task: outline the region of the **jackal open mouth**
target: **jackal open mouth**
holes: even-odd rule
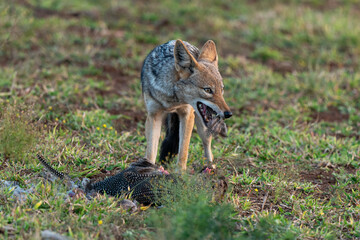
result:
[[[210,107],[201,102],[197,102],[197,106],[198,110],[199,111],[202,118],[206,126],[209,127],[209,123],[213,121],[212,120],[216,118],[218,114]]]
[[[207,129],[208,134],[215,136],[218,134],[223,137],[227,137],[227,128],[225,123],[223,119],[210,107],[201,102],[197,102],[197,107],[200,114]]]

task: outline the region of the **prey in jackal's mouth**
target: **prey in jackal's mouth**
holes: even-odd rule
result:
[[[208,133],[208,134],[215,135],[219,134],[221,136],[226,137],[227,135],[227,129],[226,125],[224,121],[220,116],[220,115],[215,112],[212,108],[201,102],[197,102],[197,108],[206,127],[207,127]]]

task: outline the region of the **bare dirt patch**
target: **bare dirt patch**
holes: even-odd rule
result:
[[[342,112],[337,108],[333,106],[329,106],[327,111],[321,112],[315,112],[311,113],[310,117],[312,118],[312,122],[318,122],[322,121],[329,122],[339,122],[348,121],[349,119],[349,114],[340,113]]]
[[[139,122],[145,122],[146,118],[146,113],[143,111],[138,111],[126,109],[122,109],[121,107],[117,109],[112,109],[108,111],[111,114],[117,115],[121,115],[123,116],[113,121],[114,127],[118,132],[127,131],[133,131],[136,129]]]
[[[317,185],[320,190],[325,191],[330,188],[330,186],[335,184],[336,182],[336,178],[332,175],[332,171],[328,169],[320,168],[316,168],[316,169],[309,171],[300,172],[299,176],[302,181],[310,182],[315,185]]]
[[[121,69],[115,67],[107,64],[97,64],[96,67],[100,69],[102,69],[103,73],[99,76],[96,77],[100,79],[106,80],[106,85],[108,86],[108,90],[98,89],[98,93],[103,96],[109,94],[126,95],[126,93],[129,89],[129,86],[132,79],[131,77],[124,74],[121,70]]]
[[[291,62],[287,61],[280,61],[270,60],[266,62],[266,65],[270,67],[273,71],[284,75],[287,73],[291,73],[299,69],[296,68]]]

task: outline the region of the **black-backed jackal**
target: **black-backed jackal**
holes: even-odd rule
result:
[[[211,163],[213,159],[213,155],[211,151],[211,145],[212,135],[218,133],[222,135],[226,135],[226,126],[223,119],[233,116],[223,97],[224,89],[222,78],[218,70],[218,57],[215,44],[211,39],[205,43],[201,50],[190,44],[184,41],[178,40],[173,40],[157,47],[146,57],[142,68],[141,77],[143,95],[148,114],[146,122],[146,136],[147,142],[146,157],[150,163],[155,163],[162,123],[166,115],[167,133],[161,148],[160,159],[163,160],[169,155],[179,153],[178,160],[181,170],[185,170],[188,156],[188,149],[193,128],[195,122],[197,126],[197,130],[203,142],[205,158]]]

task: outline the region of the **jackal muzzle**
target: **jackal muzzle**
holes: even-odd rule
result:
[[[197,107],[200,114],[205,125],[208,129],[208,133],[215,136],[215,135],[219,134],[221,136],[226,137],[227,135],[227,129],[226,125],[224,121],[212,108],[201,102],[197,102]]]

